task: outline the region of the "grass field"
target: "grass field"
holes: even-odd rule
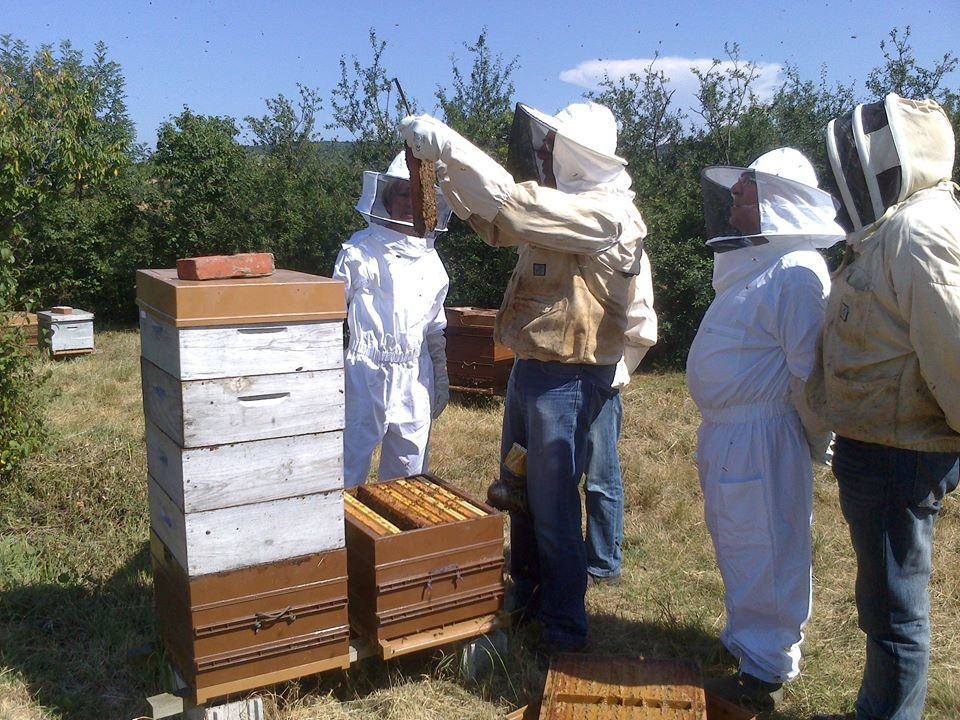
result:
[[[145,697],[165,689],[164,653],[155,646],[149,561],[145,455],[139,379],[138,338],[134,331],[98,332],[96,354],[65,362],[40,361],[50,371],[49,444],[32,463],[25,483],[0,489],[0,720],[135,718],[147,712]],[[679,373],[637,375],[624,395],[625,421],[621,447],[626,499],[623,585],[588,590],[592,652],[653,657],[693,657],[710,673],[725,671],[717,637],[722,625],[722,588],[702,514],[702,502],[693,459],[698,416]],[[462,677],[456,653],[449,649],[415,655],[388,664],[366,659],[346,673],[334,672],[273,688],[266,703],[270,720],[498,718],[539,692],[546,669],[529,650],[528,637],[515,633],[493,671],[472,681]],[[853,559],[831,475],[821,471],[815,480],[815,606],[808,629],[802,675],[787,688],[783,710],[771,717],[798,720],[816,712],[849,710],[857,687],[863,657],[853,600]],[[960,527],[956,498],[948,498],[937,527],[935,571],[931,589],[934,636],[927,718],[960,718]],[[432,471],[480,497],[496,472],[502,405],[496,400],[455,398],[433,429]]]

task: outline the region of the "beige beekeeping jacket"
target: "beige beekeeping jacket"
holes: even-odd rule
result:
[[[906,188],[906,199],[889,207],[877,221],[848,237],[853,259],[844,263],[834,276],[822,335],[818,362],[806,385],[809,404],[837,434],[858,440],[914,450],[948,452],[960,451],[960,208],[954,183],[944,179],[920,189]],[[923,155],[909,152],[904,139],[928,143],[932,133],[916,132],[901,129],[897,134],[901,159]],[[949,174],[954,153],[943,148],[940,175]],[[929,179],[930,173],[914,169],[903,176]],[[953,143],[952,135],[942,143]]]
[[[474,214],[468,221],[488,245],[518,247],[518,259],[498,314],[495,335],[498,341],[511,348],[519,358],[570,363],[615,364],[623,357],[625,344],[648,346],[656,341],[656,319],[651,301],[636,284],[646,227],[629,194],[598,191],[571,194],[527,182],[514,185],[491,223]]]

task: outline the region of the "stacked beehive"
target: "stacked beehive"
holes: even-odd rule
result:
[[[464,391],[503,395],[514,361],[514,354],[510,349],[494,340],[495,310],[470,307],[447,307],[446,311],[447,327],[445,331],[447,344],[446,349],[448,375],[452,389]]]
[[[503,515],[433,476],[421,475],[360,486],[345,493],[349,579],[350,621],[361,634],[377,641],[384,649],[391,640],[495,614],[503,607]]]
[[[138,271],[137,292],[141,326],[141,363],[149,477],[148,481],[157,610],[163,640],[178,670],[196,693],[196,702],[350,663],[342,489],[342,434],[344,422],[342,320],[345,315],[343,284],[325,278],[281,270],[266,278],[196,281],[178,279],[175,269]]]

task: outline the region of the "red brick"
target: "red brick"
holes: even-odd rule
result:
[[[182,259],[177,259],[177,270],[178,278],[184,280],[205,280],[241,277],[258,277],[270,275],[274,270],[274,258],[272,253],[242,253],[233,255],[206,256]]]
[[[51,313],[59,314],[68,315],[73,313],[73,308],[70,306],[54,306],[50,308]]]

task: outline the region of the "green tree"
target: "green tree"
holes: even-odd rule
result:
[[[475,44],[463,44],[473,58],[469,73],[462,72],[452,56],[452,89],[437,88],[436,97],[448,124],[490,155],[501,162],[506,158],[514,107],[512,76],[518,66],[517,57],[505,63],[502,54],[492,54],[488,41],[487,29],[483,28]],[[453,306],[499,307],[516,258],[513,248],[494,248],[483,243],[467,225],[454,218],[449,232],[438,241],[437,249],[451,278],[447,304]]]
[[[354,141],[352,156],[361,168],[382,170],[394,157],[400,146],[397,128],[400,120],[408,114],[398,93],[394,94],[395,86],[392,75],[388,73],[383,61],[387,42],[378,40],[375,29],[370,28],[369,35],[372,57],[369,65],[364,66],[355,54],[349,63],[345,55],[340,58],[341,79],[331,93],[331,105],[334,121],[328,125],[328,129],[343,129],[350,133]],[[411,112],[417,112],[416,100],[408,97]]]
[[[883,65],[870,70],[866,82],[866,88],[874,97],[882,97],[892,91],[904,97],[917,99],[932,98],[942,102],[949,91],[940,86],[944,78],[957,67],[958,59],[952,52],[947,52],[929,68],[919,65],[914,55],[913,49],[909,41],[911,30],[908,25],[902,33],[897,27],[889,31],[889,46],[886,40],[879,42],[884,61]]]
[[[599,85],[599,90],[586,92],[585,97],[608,107],[614,113],[618,123],[618,149],[628,160],[635,176],[638,167],[654,176],[660,176],[665,170],[663,166],[664,155],[680,144],[684,137],[684,123],[687,115],[672,106],[674,90],[669,88],[669,80],[662,70],[656,69],[656,63],[660,56],[656,55],[649,65],[640,73],[630,73],[625,77],[611,79],[607,74]]]
[[[298,83],[299,100],[295,103],[281,94],[266,101],[268,113],[258,118],[251,116],[245,117],[245,122],[253,134],[256,144],[272,158],[278,160],[286,171],[303,168],[315,154],[312,150],[312,144],[317,139],[316,124],[316,114],[322,110],[322,103],[318,91]]]
[[[79,54],[63,43],[58,56],[46,45],[32,54],[24,43],[7,35],[0,37],[0,317],[31,302],[31,292],[21,284],[23,268],[28,259],[31,239],[28,230],[39,211],[66,194],[79,195],[89,184],[97,184],[116,172],[125,160],[125,146],[105,136],[106,121],[98,115],[98,104],[102,96],[101,77],[85,73]],[[42,440],[41,411],[36,389],[39,380],[15,333],[0,333],[0,483],[15,478],[24,461]]]
[[[505,64],[501,54],[493,55],[489,47],[485,26],[474,44],[464,43],[464,48],[474,56],[468,79],[458,67],[455,56],[451,56],[453,78],[451,91],[438,86],[436,93],[436,98],[448,124],[501,162],[505,160],[513,116],[513,101],[514,87],[511,77],[519,65],[517,56]]]
[[[943,86],[943,80],[959,65],[957,56],[948,51],[929,68],[919,64],[909,41],[911,30],[909,25],[902,32],[896,27],[889,32],[889,44],[884,40],[879,44],[884,60],[883,65],[873,68],[868,75],[866,82],[867,89],[876,100],[893,91],[901,96],[914,99],[931,98],[939,102],[944,108],[952,122],[955,139],[955,153],[954,178],[960,170],[960,96],[956,91]]]
[[[248,117],[246,121],[260,152],[256,156],[260,163],[262,184],[258,194],[260,219],[258,224],[266,235],[268,246],[275,254],[278,265],[310,272],[329,274],[340,245],[359,225],[359,217],[352,209],[361,185],[343,143],[322,142],[316,130],[316,117],[322,105],[317,91],[298,84],[299,98],[295,103],[281,95],[266,102],[268,113],[258,118]]]
[[[784,81],[777,90],[770,105],[770,115],[780,144],[800,149],[815,165],[818,177],[825,178],[829,169],[826,165],[824,146],[824,131],[829,121],[847,111],[854,105],[853,85],[836,84],[831,88],[826,81],[826,69],[821,69],[818,83],[802,79],[797,68],[787,63],[784,73]]]
[[[758,104],[753,85],[759,73],[755,63],[741,60],[739,45],[735,43],[725,43],[724,48],[728,61],[714,59],[708,69],[691,68],[698,81],[696,96],[700,106],[693,111],[703,120],[704,127],[700,134],[714,150],[717,163],[728,164],[735,162],[736,149],[734,141],[738,125],[750,109]]]
[[[58,119],[65,132],[80,146],[81,164],[99,157],[109,163],[94,172],[61,173],[60,186],[52,187],[35,206],[24,204],[20,227],[22,237],[30,239],[17,252],[21,288],[43,304],[76,304],[99,311],[101,296],[114,272],[107,259],[114,257],[113,246],[129,242],[124,228],[117,228],[112,219],[117,189],[124,186],[122,180],[132,167],[128,153],[132,150],[133,128],[126,111],[123,74],[116,63],[108,59],[106,46],[98,42],[92,62],[86,63],[81,52],[63,41],[56,56],[46,48],[59,73],[74,80],[75,92],[85,96],[84,124],[67,127]],[[20,74],[21,84],[36,101],[39,97],[35,83],[25,75],[31,63],[36,65],[23,44],[10,41],[8,58]],[[63,147],[65,161],[78,157],[78,151]],[[71,118],[71,113],[62,107],[49,110]]]
[[[179,257],[259,250],[262,245],[263,233],[254,224],[259,171],[249,151],[237,142],[239,131],[234,118],[194,114],[188,107],[180,115],[162,124],[158,132],[157,147],[150,161],[154,177],[162,189],[163,203],[155,209],[154,259],[169,266]]]

